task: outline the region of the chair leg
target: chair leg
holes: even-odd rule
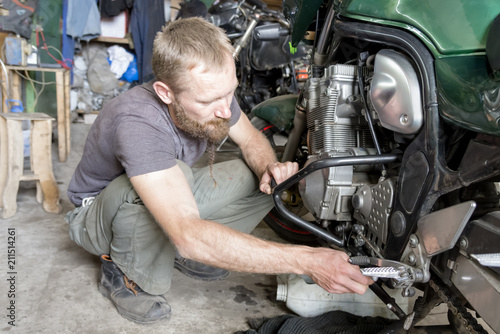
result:
[[[32,151],[32,166],[34,174],[39,178],[39,186],[43,194],[43,201],[42,205],[45,211],[53,213],[59,213],[63,210],[60,204],[60,192],[54,177],[52,165],[51,144],[51,120],[38,120],[33,122],[32,121],[31,143],[33,148]]]
[[[13,216],[17,210],[17,196],[20,178],[23,174],[24,160],[23,152],[24,144],[22,129],[22,122],[7,120],[4,124],[2,134],[2,159],[3,163],[7,163],[6,174],[4,171],[4,186],[2,196],[2,203],[3,207],[2,218],[6,219]],[[4,148],[5,144],[8,148]]]
[[[5,186],[7,178],[8,164],[8,145],[7,126],[7,122],[4,118],[0,117],[0,208],[3,208],[3,193]]]

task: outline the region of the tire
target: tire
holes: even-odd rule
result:
[[[285,219],[274,207],[264,218],[264,222],[281,238],[288,242],[295,244],[300,244],[312,246],[317,246],[320,244],[320,240],[313,234],[299,227]]]

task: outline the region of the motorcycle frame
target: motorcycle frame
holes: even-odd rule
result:
[[[476,152],[474,160],[464,156],[463,161],[476,161],[461,167],[455,171],[448,167],[445,160],[445,143],[442,135],[443,131],[443,120],[439,115],[436,91],[436,79],[434,73],[434,58],[425,46],[416,37],[402,30],[393,28],[364,23],[336,20],[334,26],[335,32],[343,37],[357,38],[364,41],[383,44],[400,50],[406,53],[414,63],[418,72],[423,94],[424,122],[425,126],[404,152],[397,190],[395,195],[396,199],[393,214],[398,212],[402,213],[403,220],[396,222],[391,221],[391,231],[397,230],[398,234],[390,232],[388,242],[394,246],[384,252],[387,259],[398,259],[406,246],[410,236],[416,229],[416,225],[420,218],[430,213],[431,209],[438,198],[445,194],[473,183],[487,179],[500,174],[500,148],[493,146],[489,146],[476,142],[471,142],[475,149],[467,152]],[[420,175],[414,175],[416,169]],[[395,228],[394,224],[402,225]],[[412,196],[416,191],[418,196]]]
[[[475,161],[466,165],[457,170],[451,170],[447,165],[445,159],[445,142],[441,135],[444,131],[443,119],[440,117],[436,92],[436,80],[434,72],[434,57],[420,40],[408,32],[396,28],[335,18],[333,24],[325,21],[325,25],[333,28],[327,30],[327,36],[321,36],[323,41],[330,41],[334,31],[336,38],[352,38],[360,41],[378,44],[384,47],[392,47],[405,53],[413,62],[417,71],[422,90],[425,126],[413,140],[404,153],[402,159],[398,185],[395,196],[396,200],[393,210],[393,216],[398,218],[391,221],[391,231],[387,243],[392,244],[391,248],[385,250],[384,255],[387,259],[399,260],[407,244],[411,234],[416,230],[419,219],[428,214],[439,197],[475,182],[488,179],[500,173],[500,148],[496,144],[488,145],[476,141],[470,142],[474,149],[468,150],[470,156],[464,156],[463,161]],[[275,203],[280,213],[287,217],[294,216],[281,205],[281,199],[275,195]],[[302,223],[302,227],[317,235],[317,230]],[[283,191],[293,184],[286,183],[286,186],[280,187],[279,191]],[[331,237],[323,235],[326,240],[335,241]],[[297,217],[293,217],[292,221],[297,221]]]
[[[439,110],[444,107],[437,94],[441,92],[436,75],[436,61],[442,60],[425,42],[402,26],[362,20],[357,17],[347,17],[335,13],[333,6],[329,6],[331,11],[325,15],[325,21],[316,46],[319,57],[315,57],[315,63],[321,66],[329,63],[328,60],[335,59],[342,39],[352,39],[357,46],[369,45],[378,48],[392,48],[406,55],[415,67],[422,93],[422,103],[424,115],[424,127],[409,142],[401,157],[390,155],[382,155],[347,158],[333,158],[315,161],[275,188],[273,195],[277,210],[283,217],[332,244],[354,252],[358,251],[350,245],[346,246],[347,236],[342,234],[342,228],[336,229],[337,235],[324,230],[312,223],[304,221],[287,210],[281,201],[280,194],[314,171],[335,166],[357,165],[370,160],[373,164],[382,163],[378,158],[390,158],[386,163],[400,162],[397,186],[395,192],[387,244],[392,246],[382,250],[381,255],[387,260],[404,261],[405,252],[417,233],[419,222],[436,208],[436,204],[440,198],[457,190],[485,180],[492,180],[500,174],[500,139],[497,131],[478,123],[473,127],[462,124]],[[446,163],[446,139],[444,135],[450,128],[466,130],[472,136],[458,166]],[[451,285],[452,269],[448,264],[439,264],[440,256],[434,256],[432,260],[433,276],[437,275],[444,283]],[[304,129],[305,115],[299,97],[294,125]],[[301,139],[292,129],[288,144],[292,149],[287,153],[294,153]],[[459,255],[461,245],[448,250],[446,257],[453,262]],[[488,69],[487,58],[480,53],[461,55],[467,58],[475,57]],[[390,306],[390,299],[381,291],[373,291]],[[393,311],[401,320],[406,316],[396,307]],[[426,288],[426,295],[431,306],[432,292],[428,297]],[[377,290],[379,284],[373,284]],[[457,112],[465,113],[465,109]]]

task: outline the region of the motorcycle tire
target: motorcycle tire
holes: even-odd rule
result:
[[[264,217],[264,222],[281,238],[286,241],[295,244],[300,244],[312,246],[317,246],[320,244],[320,240],[313,234],[293,224],[288,221],[274,208]]]

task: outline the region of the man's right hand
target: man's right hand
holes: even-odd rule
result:
[[[307,267],[306,271],[306,275],[310,276],[315,282],[328,292],[341,294],[344,293],[351,293],[364,294],[368,288],[368,286],[375,282],[369,277],[363,276],[358,266],[352,265],[348,262],[349,257],[346,253],[328,248],[320,247],[309,249],[312,253],[311,258],[305,266]]]

